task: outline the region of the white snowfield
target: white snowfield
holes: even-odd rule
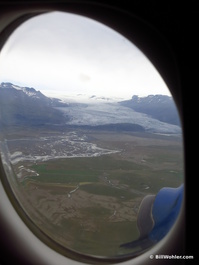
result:
[[[67,107],[62,108],[57,108],[66,114],[71,119],[66,123],[72,125],[84,125],[95,126],[108,124],[127,123],[133,124],[137,124],[143,127],[146,131],[155,133],[174,134],[181,134],[182,132],[180,126],[170,124],[162,122],[147,115],[142,113],[137,112],[127,107],[122,106],[118,103],[114,103],[82,104],[75,103],[77,104],[71,104]]]
[[[34,93],[33,89],[31,92],[31,88],[29,91],[29,89],[25,87],[21,87],[14,85],[11,86],[17,90],[22,91],[26,94],[31,97],[39,98],[37,95],[37,93],[35,93],[36,91]]]

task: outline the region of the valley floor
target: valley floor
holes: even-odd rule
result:
[[[51,238],[60,244],[68,248],[85,254],[105,256],[115,256],[133,251],[122,249],[120,245],[138,238],[139,234],[136,222],[140,204],[143,198],[149,194],[157,194],[162,187],[178,187],[183,181],[183,155],[182,140],[180,136],[157,135],[146,133],[134,133],[85,130],[48,130],[44,129],[39,131],[33,129],[25,132],[19,130],[8,136],[6,142],[9,152],[9,156],[15,175],[15,179],[9,179],[15,193],[18,198],[23,209],[38,227]]]

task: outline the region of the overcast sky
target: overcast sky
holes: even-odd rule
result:
[[[170,95],[168,88],[154,67],[138,48],[120,34],[104,25],[88,18],[68,13],[54,12],[32,18],[21,25],[11,36],[3,48],[0,55],[0,82],[11,82],[18,85],[33,87],[38,90],[47,95],[53,94],[68,95],[82,94],[111,97],[130,98],[134,95],[144,96],[151,94],[159,94]]]

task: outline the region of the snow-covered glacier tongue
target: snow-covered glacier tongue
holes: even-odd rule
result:
[[[113,103],[83,104],[73,103],[75,104],[71,104],[66,108],[57,108],[60,110],[70,116],[70,120],[66,123],[69,125],[84,126],[93,126],[93,127],[102,125],[115,124],[135,124],[139,125],[143,127],[145,131],[154,133],[175,134],[181,134],[181,127],[177,125],[170,124],[165,122],[162,122],[143,113],[137,112],[127,107],[121,105],[117,103]]]

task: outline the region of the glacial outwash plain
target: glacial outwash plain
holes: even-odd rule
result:
[[[0,90],[2,94],[0,105],[0,142],[1,154],[5,170],[12,190],[25,213],[42,232],[57,243],[71,250],[90,255],[101,256],[114,256],[128,254],[132,250],[120,248],[121,245],[139,238],[139,232],[137,226],[137,218],[140,204],[145,196],[151,194],[157,194],[162,187],[177,187],[184,182],[183,163],[183,153],[182,134],[179,120],[175,106],[170,97],[159,95],[143,98],[133,97],[129,101],[117,102],[99,99],[94,96],[90,99],[90,103],[80,103],[49,98],[32,88],[24,88],[8,83],[1,83]],[[14,95],[15,102],[11,101],[11,95]],[[10,100],[10,105],[3,103]],[[155,108],[159,106],[159,113]]]

